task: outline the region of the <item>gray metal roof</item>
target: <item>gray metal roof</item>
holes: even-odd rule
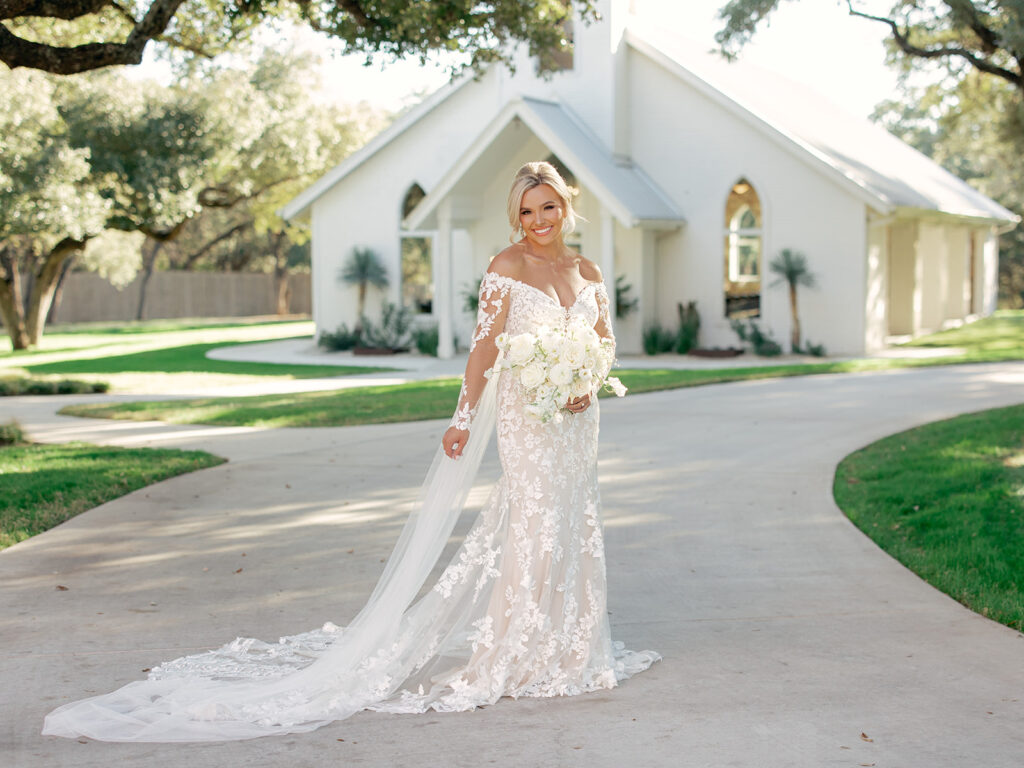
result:
[[[682,222],[683,218],[677,208],[642,170],[630,162],[617,161],[576,117],[561,104],[524,97],[522,101],[525,107],[543,127],[527,121],[531,128],[554,150],[556,155],[589,187],[604,189],[607,195],[614,197],[629,214],[632,225],[641,225],[645,222]]]
[[[1000,221],[1016,221],[1018,217],[876,124],[849,114],[811,89],[741,60],[729,62],[717,54],[704,51],[700,45],[646,25],[632,24],[626,37],[633,47],[646,54],[661,54],[679,67],[679,74],[693,83],[695,78],[721,96],[739,106],[764,127],[792,141],[878,200],[882,209],[911,208]]]
[[[404,226],[415,229],[433,224],[435,211],[445,197],[468,180],[488,175],[492,162],[487,159],[496,153],[503,158],[509,153],[514,142],[522,142],[522,137],[515,138],[514,121],[520,121],[561,160],[584,186],[625,225],[658,228],[678,227],[685,219],[668,197],[633,163],[617,161],[581,121],[562,104],[522,96],[507,104],[470,144],[440,181],[408,217]]]

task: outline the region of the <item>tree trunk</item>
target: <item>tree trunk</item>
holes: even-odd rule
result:
[[[20,274],[18,268],[18,260],[14,258],[9,247],[0,247],[0,315],[11,339],[13,350],[23,350],[29,348],[29,339],[25,329]]]
[[[148,283],[152,275],[154,268],[156,259],[163,245],[163,240],[153,240],[147,256],[145,246],[143,250],[143,272],[140,283],[139,294],[139,300],[136,315],[136,320],[140,320],[144,319]]]
[[[64,238],[45,256],[33,280],[26,317],[26,330],[30,345],[38,345],[42,335],[45,321],[61,271],[66,261],[81,252],[85,245],[86,239],[77,240],[70,238]]]
[[[791,342],[791,352],[798,353],[800,349],[800,344],[801,332],[797,304],[797,290],[795,285],[790,285],[789,289],[792,319]]]
[[[50,325],[57,322],[57,317],[63,297],[63,291],[67,281],[67,277],[70,272],[76,257],[72,256],[65,261],[60,273],[54,292],[46,320],[46,325]]]
[[[290,292],[288,265],[288,251],[290,244],[284,232],[274,233],[268,232],[268,241],[274,256],[274,275],[276,291],[276,315],[285,315],[289,314]]]
[[[367,289],[367,282],[364,280],[359,283],[358,302],[358,315],[355,327],[355,331],[357,335],[361,335],[362,329],[362,322],[365,311],[365,304]]]

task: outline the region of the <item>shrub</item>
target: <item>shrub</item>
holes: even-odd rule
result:
[[[12,421],[6,424],[0,424],[0,445],[13,445],[20,444],[25,442],[24,435],[20,427],[17,422]]]
[[[825,357],[827,353],[824,344],[815,344],[809,341],[806,341],[802,348],[798,347],[793,351],[816,357]]]
[[[761,330],[756,321],[750,319],[746,326],[740,319],[733,319],[729,325],[742,341],[750,343],[755,354],[763,356],[776,356],[782,354],[782,348],[772,337]]]
[[[477,313],[479,304],[479,297],[480,287],[483,280],[483,274],[475,280],[475,284],[465,284],[461,294],[463,298],[463,311],[475,314]]]
[[[675,345],[675,351],[684,355],[697,346],[700,324],[700,320],[695,301],[690,301],[684,306],[680,301],[677,305],[680,323]]]
[[[439,339],[439,333],[436,324],[424,327],[413,329],[413,340],[416,348],[420,353],[437,357]]]
[[[321,333],[317,343],[320,346],[332,351],[337,351],[350,350],[358,344],[359,340],[359,334],[358,330],[349,330],[346,324],[342,323],[334,332],[325,331]]]
[[[616,319],[624,319],[638,308],[639,299],[631,296],[633,285],[625,283],[625,275],[617,275],[615,282],[616,310]]]
[[[58,380],[18,377],[0,379],[0,396],[39,395],[106,393],[109,389],[109,382],[88,382],[70,379]]]
[[[412,315],[410,309],[388,302],[383,305],[381,324],[376,325],[363,316],[361,320],[362,330],[360,345],[367,348],[380,349],[402,350],[406,348],[409,341],[412,322]]]
[[[664,328],[659,324],[656,323],[643,330],[643,344],[646,354],[653,355],[670,351],[675,347],[677,337],[675,333]]]

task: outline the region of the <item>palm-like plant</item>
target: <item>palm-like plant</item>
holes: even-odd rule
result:
[[[799,252],[787,248],[782,250],[775,259],[770,262],[769,270],[779,276],[771,285],[776,286],[784,283],[788,285],[792,318],[791,343],[792,352],[799,352],[801,335],[797,299],[797,286],[802,285],[809,288],[815,288],[817,284],[815,277],[808,268],[806,256]]]
[[[357,335],[362,332],[362,319],[365,314],[365,305],[367,289],[370,285],[382,289],[387,287],[389,283],[387,272],[378,255],[372,249],[355,247],[344,265],[338,270],[338,279],[346,284],[358,286],[358,306],[357,321],[355,331]]]

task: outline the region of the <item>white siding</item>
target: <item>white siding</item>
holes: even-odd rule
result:
[[[804,252],[820,286],[815,290],[799,289],[800,318],[805,339],[824,344],[830,354],[855,354],[865,351],[865,255],[867,247],[864,204],[807,163],[640,54],[634,54],[629,66],[633,118],[630,128],[633,158],[680,207],[688,223],[682,231],[662,237],[658,246],[658,301],[660,322],[675,327],[677,302],[695,299],[702,321],[700,343],[707,346],[730,346],[738,341],[724,317],[723,278],[724,205],[731,186],[742,176],[752,183],[761,199],[764,225],[762,322],[784,346],[789,338],[790,312],[786,287],[770,287],[769,261],[784,247]]]
[[[865,341],[865,351],[871,352],[884,348],[886,337],[889,333],[889,252],[890,230],[887,225],[876,225],[872,227],[869,223],[866,272],[865,321],[866,328]]]
[[[314,317],[318,330],[332,330],[343,322],[350,326],[356,322],[356,290],[337,282],[336,275],[354,246],[370,247],[379,254],[387,267],[391,283],[385,295],[372,289],[368,294],[367,315],[377,317],[382,300],[400,301],[400,252],[399,231],[402,201],[409,186],[416,181],[428,192],[493,115],[494,73],[459,89],[443,103],[393,140],[319,198],[312,207],[313,243]]]

